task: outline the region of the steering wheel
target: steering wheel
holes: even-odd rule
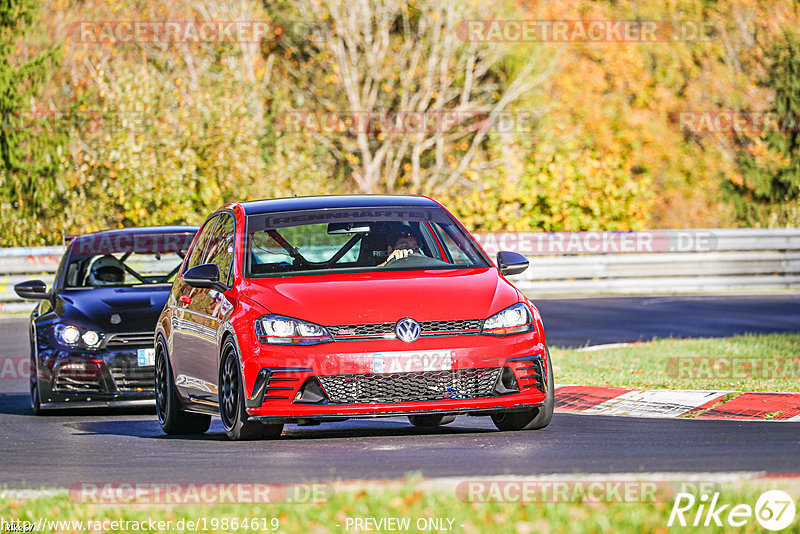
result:
[[[433,258],[431,258],[420,253],[415,253],[403,258],[393,258],[387,261],[384,265],[385,266],[393,265],[405,267],[426,267],[442,265],[446,265],[446,262]]]

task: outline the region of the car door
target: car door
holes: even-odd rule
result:
[[[216,289],[196,288],[192,295],[192,300],[184,309],[185,314],[190,316],[188,320],[193,323],[198,334],[194,341],[196,348],[192,355],[191,372],[204,386],[197,394],[197,400],[206,403],[218,403],[218,377],[220,348],[219,344],[223,331],[222,327],[233,311],[233,305],[227,298],[224,291]],[[231,270],[233,259],[235,222],[232,214],[225,212],[218,217],[218,222],[208,244],[202,263],[217,265],[220,273],[220,281],[227,286],[231,285]]]
[[[203,263],[219,217],[216,216],[206,221],[201,229],[185,263],[180,276],[176,279],[169,305],[173,306],[172,331],[172,369],[175,383],[181,396],[185,398],[208,398],[213,392],[212,388],[197,376],[199,367],[198,357],[203,351],[203,336],[209,337],[209,333],[204,328],[202,317],[197,312],[202,303],[200,299],[195,302],[201,290],[190,286],[183,281],[183,274],[188,270]]]

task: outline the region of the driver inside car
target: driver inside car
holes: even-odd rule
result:
[[[381,267],[384,266],[391,261],[406,258],[414,254],[422,254],[418,240],[409,230],[402,230],[394,241],[394,245],[388,245],[388,251],[389,255],[385,261],[377,266]]]
[[[120,261],[112,255],[105,255],[94,260],[91,266],[89,275],[87,281],[87,286],[108,286],[119,285],[123,283],[125,278],[125,271]]]

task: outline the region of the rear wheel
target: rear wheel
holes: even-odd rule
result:
[[[201,434],[207,431],[210,425],[211,416],[184,412],[180,407],[165,343],[162,338],[159,338],[156,346],[155,369],[155,390],[158,419],[163,431],[168,435],[189,434]]]
[[[543,405],[541,406],[518,412],[501,412],[492,415],[492,419],[496,427],[500,430],[507,431],[530,430],[540,429],[548,426],[551,421],[554,409],[554,381],[549,352],[548,349],[546,358],[547,374],[547,393]]]
[[[451,423],[456,419],[456,415],[413,415],[408,417],[411,424],[418,427],[433,427],[445,425]]]
[[[264,424],[256,420],[250,419],[245,409],[245,397],[242,376],[240,368],[238,352],[232,340],[228,338],[223,347],[223,355],[220,368],[219,391],[219,400],[220,414],[226,434],[231,440],[247,440],[270,439],[281,436],[283,424]]]

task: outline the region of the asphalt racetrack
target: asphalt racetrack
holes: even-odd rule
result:
[[[431,430],[412,428],[405,418],[355,420],[312,427],[287,425],[280,440],[264,442],[228,442],[217,419],[208,434],[198,437],[169,437],[162,435],[153,410],[65,412],[35,418],[29,411],[26,378],[0,380],[0,458],[4,485],[10,488],[68,487],[81,482],[297,482],[314,480],[395,478],[416,472],[426,477],[468,477],[592,473],[598,474],[663,472],[682,473],[760,472],[771,474],[800,472],[800,423],[754,422],[613,417],[556,413],[548,429],[531,432],[498,432],[487,418],[460,416],[453,425]],[[550,345],[573,346],[666,337],[724,336],[738,333],[800,331],[800,295],[779,294],[766,296],[658,297],[538,300]],[[25,316],[0,317],[0,345],[4,358],[21,359],[29,354]]]

